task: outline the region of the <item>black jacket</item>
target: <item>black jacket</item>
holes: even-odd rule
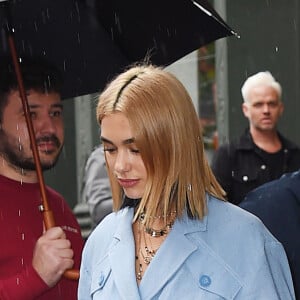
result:
[[[287,255],[289,262],[293,279],[296,296],[296,299],[300,299],[300,241],[299,237],[300,227],[300,170],[296,172],[283,175],[280,179],[267,183],[260,187],[250,192],[240,204],[240,206],[259,217],[274,236],[282,243]]]
[[[261,185],[274,179],[274,174],[271,174],[268,164],[264,159],[262,154],[259,149],[255,146],[248,128],[243,135],[237,140],[233,141],[228,144],[221,145],[214,155],[212,162],[212,169],[217,179],[227,194],[228,200],[229,201],[235,204],[239,204],[248,192]],[[284,159],[282,166],[282,171],[277,178],[287,172],[292,172],[298,170],[300,167],[300,148],[296,145],[279,134],[280,139],[283,147]]]

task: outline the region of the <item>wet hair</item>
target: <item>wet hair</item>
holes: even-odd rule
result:
[[[263,72],[259,72],[247,78],[247,79],[244,83],[241,89],[242,97],[243,95],[244,102],[248,102],[252,100],[248,97],[252,89],[259,86],[263,86],[272,87],[276,92],[280,101],[281,101],[282,94],[282,90],[281,86],[275,79],[269,71],[265,71]]]
[[[142,65],[133,67],[116,77],[105,89],[99,97],[96,115],[100,126],[103,118],[108,115],[121,112],[128,118],[135,142],[145,166],[147,173],[147,181],[144,193],[137,207],[135,218],[147,207],[146,217],[150,223],[150,216],[161,214],[168,215],[174,208],[180,217],[186,209],[192,218],[202,218],[206,212],[206,192],[220,199],[224,199],[224,192],[216,180],[205,157],[201,126],[191,98],[183,85],[175,76],[159,67],[148,65]],[[123,203],[122,190],[108,164],[108,171],[111,184],[115,210],[119,210]]]
[[[54,92],[60,94],[61,92],[63,82],[61,73],[58,69],[49,62],[41,58],[22,58],[20,63],[20,67],[22,75],[23,83],[26,91],[33,89],[32,90],[43,93],[49,93]],[[7,104],[8,94],[12,91],[18,90],[18,84],[17,79],[12,61],[8,56],[0,57],[0,121],[1,123],[3,110]]]

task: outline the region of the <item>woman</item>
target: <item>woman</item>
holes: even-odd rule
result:
[[[100,97],[97,109],[97,118],[101,128],[101,138],[103,143],[112,190],[115,211],[104,219],[93,232],[87,242],[83,254],[79,285],[79,299],[111,299],[115,300],[164,299],[295,299],[288,263],[282,246],[266,229],[256,217],[223,200],[223,191],[215,179],[205,158],[200,123],[190,97],[182,84],[171,74],[157,67],[151,66],[135,66],[120,75],[110,83]]]

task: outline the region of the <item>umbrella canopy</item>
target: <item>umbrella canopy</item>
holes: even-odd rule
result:
[[[206,0],[165,0],[161,1],[131,0],[35,0],[1,1],[2,6],[9,3],[14,30],[14,37],[18,56],[41,56],[53,63],[61,70],[64,76],[64,87],[62,93],[63,99],[97,92],[102,89],[111,78],[129,64],[146,59],[152,63],[165,66],[174,62],[183,56],[196,49],[219,38],[232,35],[232,31],[208,3]],[[2,28],[0,48],[0,54],[9,52],[8,47]]]
[[[228,26],[206,0],[171,0],[155,1],[131,0],[127,1],[117,0],[94,0],[98,20],[123,51],[127,57],[133,60],[138,60],[143,58],[148,53],[152,62],[161,65],[167,65],[172,63],[187,54],[217,39],[234,34],[233,30]]]

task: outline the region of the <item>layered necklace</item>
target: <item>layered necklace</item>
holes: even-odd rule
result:
[[[138,226],[137,239],[136,256],[137,264],[136,277],[138,281],[141,281],[144,271],[143,266],[147,267],[150,263],[154,257],[160,246],[163,242],[166,236],[171,230],[175,220],[176,216],[176,210],[167,215],[166,217],[170,219],[164,227],[159,229],[155,229],[147,226],[145,226],[144,222],[145,214],[141,213],[138,218]],[[164,216],[156,216],[152,219],[163,219]]]

